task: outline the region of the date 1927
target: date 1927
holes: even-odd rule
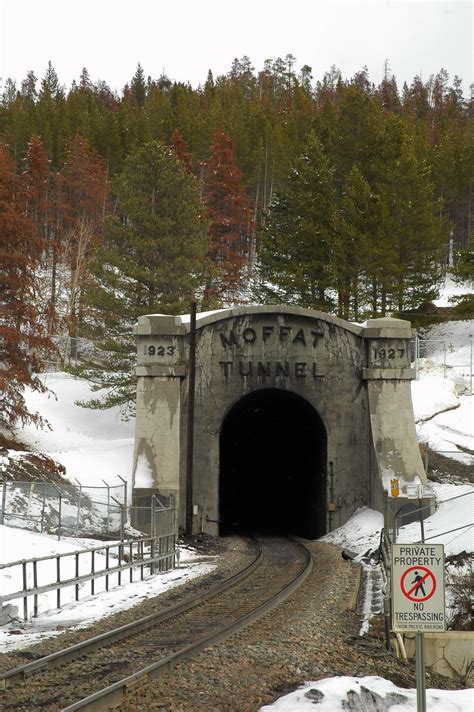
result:
[[[176,347],[171,345],[167,346],[144,345],[144,355],[153,356],[158,356],[162,357],[167,356],[173,356],[175,353]]]

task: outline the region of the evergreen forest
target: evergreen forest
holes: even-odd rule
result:
[[[29,418],[21,394],[25,386],[41,389],[41,361],[58,348],[55,338],[67,334],[74,361],[78,336],[99,347],[76,367],[108,395],[87,405],[128,405],[133,397],[133,324],[141,313],[185,313],[194,298],[201,310],[241,303],[285,303],[323,310],[353,321],[387,315],[410,318],[429,309],[446,268],[472,278],[471,223],[474,156],[472,101],[463,95],[461,78],[450,78],[445,69],[423,81],[419,76],[399,87],[386,61],[382,83],[372,84],[365,68],[346,79],[335,66],[319,78],[291,55],[266,61],[261,69],[254,68],[248,56],[233,61],[227,74],[215,77],[210,70],[204,84],[196,88],[165,76],[149,77],[140,65],[119,94],[102,81],[93,83],[86,68],[67,90],[50,62],[41,79],[31,71],[19,84],[8,78],[3,84],[0,106],[0,428],[9,431],[19,419]]]

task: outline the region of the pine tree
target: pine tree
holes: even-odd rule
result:
[[[225,132],[220,131],[215,134],[210,157],[204,167],[203,197],[211,225],[211,235],[212,239],[211,258],[220,273],[220,278],[206,289],[206,299],[209,306],[215,299],[228,302],[239,301],[241,291],[245,287],[248,276],[249,255],[252,230],[252,216],[249,202],[243,184],[243,174],[235,163],[233,153],[233,141]]]
[[[25,405],[24,390],[27,386],[37,391],[45,390],[39,378],[32,373],[32,368],[38,367],[42,355],[52,347],[45,335],[35,307],[35,300],[38,286],[35,275],[42,254],[43,244],[33,222],[26,212],[26,198],[21,182],[16,174],[15,163],[7,146],[0,145],[0,363],[0,429],[12,433],[17,422],[31,422],[41,425],[43,421],[39,415],[30,413]]]
[[[343,185],[340,207],[336,212],[334,238],[332,245],[334,278],[338,296],[337,314],[342,318],[359,320],[360,316],[366,312],[367,307],[366,280],[378,261],[377,256],[376,241],[373,237],[376,220],[374,220],[375,207],[370,187],[358,167],[354,164]]]
[[[171,149],[153,141],[131,154],[113,185],[116,197],[116,212],[105,221],[103,241],[96,250],[93,270],[95,285],[89,292],[89,306],[95,310],[95,320],[91,325],[92,333],[101,338],[102,357],[81,370],[95,385],[96,390],[107,389],[105,398],[92,400],[88,405],[92,407],[109,407],[118,403],[125,411],[133,407],[135,380],[133,373],[135,345],[131,329],[139,316],[148,313],[177,313],[188,310],[190,301],[202,294],[203,287],[209,279],[210,264],[208,258],[210,243],[198,182],[185,168]]]
[[[269,210],[266,224],[261,237],[260,262],[260,279],[256,296],[267,302],[294,304],[315,309],[331,310],[334,304],[329,290],[334,287],[333,264],[333,242],[335,230],[336,204],[336,194],[334,184],[334,171],[317,138],[313,132],[309,137],[302,156],[297,160],[290,174],[285,191],[277,195]]]
[[[48,155],[52,161],[52,165],[56,170],[60,167],[64,136],[65,124],[64,110],[65,106],[65,99],[64,92],[59,82],[59,78],[50,61],[46,72],[40,83],[40,89],[35,111],[37,126],[37,132],[41,137]]]
[[[146,84],[144,71],[139,62],[137,68],[135,74],[132,79],[130,87],[131,93],[138,107],[143,107],[145,103],[147,89]]]
[[[399,158],[387,180],[383,190],[389,209],[389,228],[392,262],[392,283],[390,288],[392,307],[400,313],[407,310],[414,310],[426,301],[436,297],[440,281],[444,247],[449,235],[449,225],[439,217],[440,206],[434,195],[434,187],[430,179],[428,166],[417,159],[413,140],[409,136],[404,142]]]

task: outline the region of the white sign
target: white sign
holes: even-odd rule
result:
[[[395,632],[441,632],[446,630],[445,616],[444,555],[444,546],[437,544],[392,544],[392,627]]]

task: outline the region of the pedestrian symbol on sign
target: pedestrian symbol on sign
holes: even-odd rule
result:
[[[423,602],[429,600],[434,594],[436,590],[436,579],[434,573],[427,567],[418,565],[408,568],[401,577],[400,582],[401,591],[408,600],[416,602]]]
[[[415,570],[415,579],[410,583],[414,583],[416,584],[415,589],[415,594],[413,595],[417,596],[419,591],[421,591],[422,595],[426,597],[426,594],[423,586],[424,578],[425,577],[420,576],[419,572]]]

